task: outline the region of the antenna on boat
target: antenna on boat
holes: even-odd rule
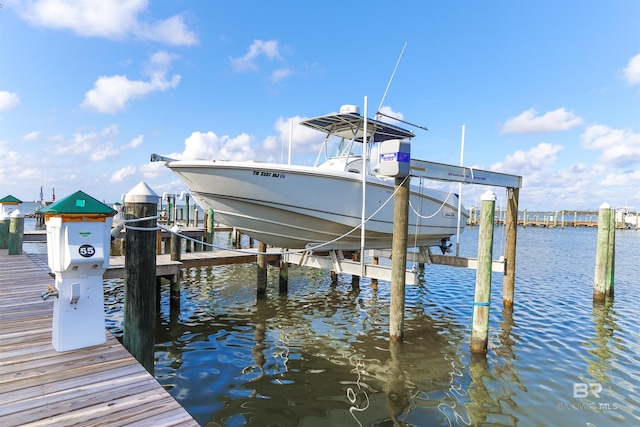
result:
[[[385,99],[391,84],[403,55],[407,45],[406,40],[402,49],[392,73],[378,108],[376,112],[376,116],[375,118],[379,120],[381,115],[383,116],[412,126],[421,129],[428,131],[428,127],[422,126],[399,119],[395,117],[381,113],[380,109],[381,110]]]
[[[378,116],[383,116],[412,126],[428,131],[429,130],[427,127],[418,125],[407,121],[405,121],[389,115],[387,115],[379,111],[375,114]]]
[[[379,106],[377,110],[376,116],[381,115],[380,111],[381,109],[392,81],[394,77],[395,73],[402,58],[404,52],[407,45],[407,44],[406,40],[405,42],[402,49],[397,61],[387,85],[382,98]]]

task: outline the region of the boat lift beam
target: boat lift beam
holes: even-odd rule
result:
[[[421,177],[436,180],[443,181],[496,186],[511,188],[522,188],[522,177],[508,174],[476,169],[468,167],[445,164],[415,159],[412,158],[410,162],[410,173],[412,177]]]
[[[407,251],[407,262],[416,263],[432,264],[473,269],[477,269],[477,258],[470,258],[455,256],[450,256],[430,253],[432,252],[428,248],[421,248],[421,252]],[[500,260],[492,260],[492,271],[499,273],[506,274],[506,263],[504,257],[500,257]],[[379,258],[391,258],[392,250],[376,250],[378,249],[370,251],[371,256]]]
[[[330,251],[328,256],[322,255],[317,255],[309,252],[299,253],[282,253],[282,260],[288,263],[294,264],[305,267],[310,267],[333,271],[337,273],[343,273],[355,276],[362,276],[380,280],[391,281],[391,275],[392,271],[391,266],[386,266],[370,264],[364,264],[364,274],[362,263],[346,259],[342,256],[341,252]],[[418,283],[417,272],[413,270],[406,270],[406,283],[412,285]]]

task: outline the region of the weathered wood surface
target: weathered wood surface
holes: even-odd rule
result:
[[[181,261],[172,261],[170,254],[156,255],[156,276],[171,276],[179,274],[180,269],[208,266],[213,266],[257,262],[257,249],[252,249],[243,249],[242,252],[231,250],[218,250],[214,252],[199,252],[181,253]],[[104,279],[119,278],[124,278],[125,268],[125,256],[114,256],[110,258],[110,264],[109,268],[104,275]],[[269,255],[265,255],[267,262],[273,263],[279,261],[281,249],[275,248],[268,248]]]
[[[24,255],[7,256],[7,250],[0,250],[0,354],[0,423],[3,427],[14,426],[59,426],[82,425],[124,426],[139,425],[170,426],[198,426],[196,422],[124,348],[109,332],[105,331],[107,339],[106,344],[62,353],[55,352],[51,343],[51,333],[53,302],[41,300],[41,293],[54,282],[43,262]]]

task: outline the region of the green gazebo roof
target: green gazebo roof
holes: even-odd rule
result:
[[[0,203],[13,204],[19,204],[23,203],[22,201],[11,195],[8,195],[0,199]]]
[[[48,214],[104,214],[109,216],[113,216],[118,212],[101,202],[81,191],[78,191],[40,210],[41,213]]]

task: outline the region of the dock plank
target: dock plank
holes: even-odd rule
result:
[[[157,426],[198,426],[195,421],[147,371],[143,368],[109,332],[105,330],[106,344],[62,353],[56,352],[51,343],[51,334],[53,303],[42,299],[40,294],[54,282],[40,256],[33,259],[25,255],[8,256],[6,250],[0,250],[0,371],[0,426],[96,425],[109,426],[152,425]]]

